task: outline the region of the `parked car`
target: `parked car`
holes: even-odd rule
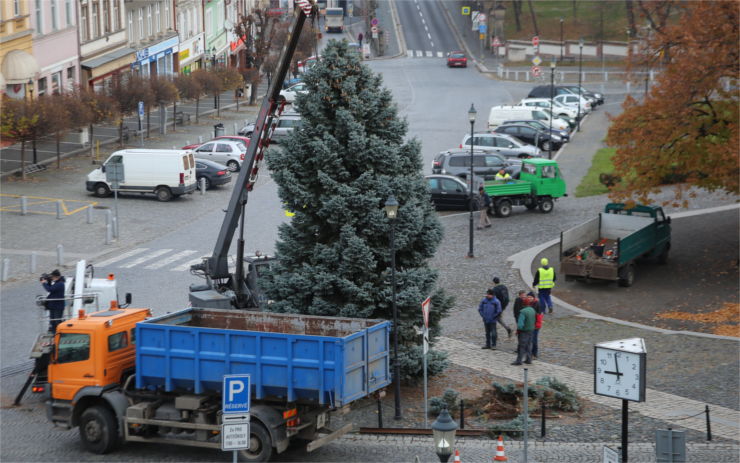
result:
[[[460,51],[453,51],[447,54],[447,67],[467,67],[467,58],[464,52]]]
[[[527,98],[550,98],[551,94],[551,87],[550,85],[535,86],[528,94]],[[562,86],[554,86],[552,93],[555,96],[563,94],[573,94],[570,90]]]
[[[285,100],[287,104],[292,104],[295,100],[297,95],[307,93],[307,86],[304,82],[300,82],[288,88],[280,91],[279,100]]]
[[[300,114],[294,113],[283,113],[279,119],[276,127],[272,135],[271,141],[277,143],[289,135],[295,128],[299,126],[301,122],[301,118]],[[250,138],[255,127],[255,123],[249,123],[239,131],[239,134]]]
[[[509,120],[505,121],[500,125],[518,124],[522,123],[538,129],[546,131],[550,130],[549,125],[541,121],[535,120],[528,120],[524,119],[522,120]],[[568,130],[560,130],[553,127],[550,133],[560,136],[563,141],[566,142],[570,140],[570,134]]]
[[[540,120],[549,125],[550,117],[549,112],[542,108],[529,107],[525,106],[508,105],[492,106],[489,113],[488,122],[488,129],[492,130],[506,120],[517,119],[528,119]],[[558,119],[552,119],[552,127],[563,130],[570,127],[568,122]]]
[[[204,144],[194,150],[195,158],[200,159],[211,160],[225,165],[230,171],[234,172],[239,170],[246,154],[247,149],[245,144],[241,141],[221,140],[215,140]]]
[[[562,138],[547,131],[537,129],[525,124],[511,124],[497,127],[494,131],[494,133],[506,134],[531,145],[538,146],[544,151],[555,150],[559,149],[563,143]]]
[[[526,98],[520,101],[520,106],[533,106],[542,108],[551,109],[551,113],[560,118],[565,120],[577,118],[577,110],[563,104],[554,99],[552,101],[552,110],[550,105],[551,101],[549,98]]]
[[[302,78],[303,77],[300,76],[293,78],[288,77],[283,83],[282,89],[286,89],[292,86],[301,82],[302,82]]]
[[[440,152],[434,159],[432,163],[432,174],[452,175],[464,179],[468,178],[470,171],[470,148],[466,149],[452,149]],[[511,174],[518,169],[513,168],[512,163],[499,154],[481,150],[473,149],[473,172],[476,177],[479,176],[486,180],[491,180],[495,178],[496,173],[503,169]]]
[[[196,167],[196,177],[199,185],[202,178],[205,180],[205,188],[208,190],[214,187],[226,184],[230,182],[232,178],[231,173],[225,165],[212,161],[200,159],[195,161]]]
[[[600,105],[604,104],[604,95],[601,93],[592,91],[580,86],[580,94],[589,100],[593,101],[596,105]],[[579,85],[563,85],[561,86],[569,90],[574,94],[579,94]]]
[[[521,159],[541,156],[541,150],[535,146],[527,144],[516,138],[506,134],[505,133],[474,133],[472,140],[473,148],[483,150],[487,152],[495,152],[506,158],[514,158]],[[467,134],[463,138],[458,148],[470,147],[471,143],[471,135]]]
[[[431,200],[437,209],[462,209],[469,210],[471,201],[469,188],[466,182],[455,176],[438,174],[432,174],[425,177],[428,183],[431,195]],[[476,190],[473,195],[472,199],[473,203],[473,210],[480,210],[480,198]]]
[[[208,141],[210,142],[218,140],[240,141],[248,147],[250,142],[250,138],[236,135],[223,135],[225,136],[220,136]],[[191,149],[195,149],[204,144],[202,143],[191,144],[180,148],[184,150]]]
[[[554,101],[556,101],[560,103],[575,109],[576,111],[580,111],[580,116],[584,116],[591,111],[591,103],[584,98],[580,98],[580,106],[579,103],[579,99],[578,95],[572,94],[565,94],[554,97]]]
[[[108,172],[117,171],[123,177],[118,186],[118,192],[152,193],[162,202],[168,201],[183,194],[192,193],[196,188],[195,162],[192,152],[181,150],[143,149],[128,149],[114,152],[100,167],[88,174],[86,181],[86,189],[99,197],[105,197],[110,195],[112,191],[112,186],[108,181]]]
[[[307,72],[311,67],[317,63],[319,58],[316,56],[312,56],[304,60],[300,61],[297,62],[297,68],[299,73],[301,74]]]

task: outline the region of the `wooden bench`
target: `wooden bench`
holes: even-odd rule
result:
[[[175,120],[176,124],[180,125],[184,125],[185,123],[189,124],[191,117],[189,113],[185,113],[182,111],[177,111],[175,114]]]
[[[127,126],[129,125],[124,125],[122,128],[122,136],[123,142],[128,142],[131,136],[132,137],[137,138],[141,136],[141,134],[145,133],[145,129],[139,130],[132,130]]]

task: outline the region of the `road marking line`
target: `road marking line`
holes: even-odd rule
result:
[[[414,57],[414,51],[412,50],[407,50],[407,57],[412,58]]]
[[[426,51],[426,56],[429,57],[433,57],[432,51]]]
[[[427,34],[430,41],[431,41],[431,36],[429,33]]]
[[[189,256],[197,252],[198,251],[192,250],[186,250],[172,255],[166,258],[154,263],[143,268],[148,269],[158,269],[164,266],[172,263],[176,261]]]
[[[97,267],[103,267],[125,259],[133,256],[139,254],[148,250],[148,248],[136,248],[129,251],[119,255],[103,261],[99,262],[94,265]]]
[[[425,28],[426,26],[425,19],[422,17],[422,23],[425,24]]]
[[[192,265],[197,264],[202,262],[202,258],[196,258],[198,259],[193,259],[181,265],[170,269],[170,271],[184,271],[189,270]]]
[[[423,57],[423,51],[419,50],[416,51],[416,56],[419,57]]]
[[[136,259],[124,265],[119,266],[122,268],[131,268],[142,263],[160,256],[164,254],[172,251],[172,249],[160,249],[142,257]]]
[[[440,58],[443,58],[443,52],[437,52],[437,56]]]

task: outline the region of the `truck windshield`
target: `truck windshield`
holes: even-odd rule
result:
[[[63,333],[59,336],[57,359],[57,363],[67,363],[88,360],[90,353],[90,337],[88,334],[76,333]]]

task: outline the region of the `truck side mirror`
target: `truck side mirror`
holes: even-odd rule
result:
[[[106,165],[102,165],[101,168],[101,172],[104,173],[106,172]]]
[[[666,218],[665,221],[666,223],[670,224],[671,222],[671,218],[670,216]]]

